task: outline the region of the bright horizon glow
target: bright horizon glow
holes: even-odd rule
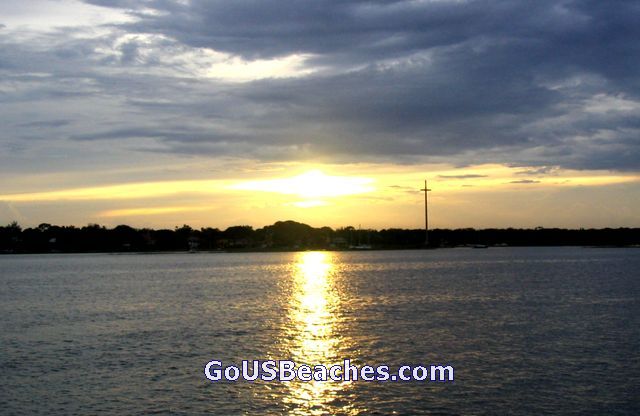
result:
[[[521,188],[524,184],[528,189],[546,187],[600,186],[640,182],[640,177],[635,174],[612,174],[575,171],[564,171],[542,177],[537,177],[531,182],[522,181],[528,176],[514,176],[513,169],[498,165],[481,165],[462,172],[478,174],[478,177],[467,178],[458,170],[436,170],[427,174],[416,168],[417,172],[401,167],[392,172],[381,170],[377,173],[378,180],[356,176],[337,176],[327,175],[317,169],[292,177],[242,181],[206,179],[141,182],[29,192],[0,194],[0,201],[21,203],[47,201],[122,200],[172,196],[185,193],[214,194],[225,193],[229,191],[256,191],[286,195],[296,195],[305,201],[291,201],[290,205],[302,207],[328,205],[322,198],[330,198],[368,193],[379,190],[371,184],[378,182],[388,181],[410,185],[423,182],[425,175],[431,185],[438,187],[438,191],[462,191],[466,192],[485,191],[487,187],[497,188]]]
[[[229,169],[212,174],[208,164],[197,161],[169,168],[166,173],[149,175],[146,181],[121,183],[123,177],[134,177],[138,172],[113,178],[110,183],[97,185],[114,174],[97,170],[80,174],[68,172],[61,176],[65,179],[48,181],[38,175],[6,178],[5,192],[0,195],[0,224],[15,221],[28,228],[44,222],[62,225],[81,225],[96,223],[112,226],[125,223],[135,227],[163,228],[179,225],[226,227],[240,224],[261,227],[282,220],[293,220],[315,226],[337,227],[360,224],[365,228],[419,228],[423,226],[423,194],[419,191],[426,177],[433,191],[430,195],[430,220],[433,228],[482,227],[530,227],[541,226],[577,228],[581,227],[638,226],[636,190],[640,188],[640,177],[634,173],[566,170],[558,168],[541,169],[488,164],[456,168],[450,165],[344,164],[269,163],[249,165],[235,162]],[[9,193],[9,189],[22,189],[20,193]]]

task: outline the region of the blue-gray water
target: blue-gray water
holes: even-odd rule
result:
[[[486,250],[461,249],[418,251],[303,253],[110,255],[106,254],[0,256],[0,414],[283,414],[618,414],[640,414],[640,250],[634,249],[548,248],[493,248]],[[289,359],[314,364],[350,358],[360,364],[451,363],[455,369],[455,383],[297,383],[267,382],[212,383],[204,378],[203,366],[214,358],[227,363],[266,358]]]

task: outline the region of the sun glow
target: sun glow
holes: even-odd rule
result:
[[[313,170],[303,174],[289,178],[280,178],[265,180],[243,182],[232,186],[232,189],[278,193],[288,195],[296,195],[299,197],[311,200],[317,205],[321,198],[331,198],[364,193],[371,192],[376,189],[371,185],[374,181],[373,179],[360,177],[334,176],[328,175],[319,170]]]

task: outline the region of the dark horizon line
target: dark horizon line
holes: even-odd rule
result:
[[[73,226],[59,226],[43,223],[35,228],[22,229],[16,222],[0,228],[0,253],[96,252],[155,252],[188,250],[193,251],[225,250],[232,251],[256,251],[320,249],[378,249],[477,246],[640,246],[640,228],[568,229],[551,228],[517,229],[434,229],[429,231],[428,245],[424,229],[360,229],[350,226],[334,229],[327,227],[315,228],[306,224],[290,220],[282,221],[257,229],[247,225],[231,226],[223,231],[217,228],[194,229],[187,225],[173,229],[138,229],[125,225],[120,225],[110,229],[97,224],[89,225],[80,228]]]
[[[59,228],[76,229],[93,228],[97,227],[107,230],[113,230],[119,227],[126,227],[138,231],[164,231],[168,230],[175,231],[186,227],[194,231],[211,230],[218,230],[223,232],[230,229],[238,227],[248,227],[256,231],[282,223],[292,223],[301,224],[316,229],[330,229],[334,231],[349,229],[356,231],[374,231],[378,232],[388,230],[418,231],[425,232],[425,227],[415,228],[407,228],[394,226],[379,228],[366,228],[356,227],[352,225],[339,226],[334,228],[326,225],[315,227],[305,223],[294,220],[279,220],[272,224],[259,227],[255,227],[249,224],[239,224],[231,225],[223,229],[216,226],[202,226],[198,228],[192,227],[188,224],[177,225],[172,228],[166,227],[154,228],[156,227],[135,226],[124,223],[109,227],[98,223],[88,223],[85,225],[76,225],[72,224],[62,225],[54,224],[43,222],[36,226],[32,226],[22,227],[19,222],[14,220],[5,226],[0,225],[0,229],[10,227],[16,226],[23,230],[54,227]],[[487,227],[456,227],[452,228],[440,227],[429,228],[428,232],[435,231],[455,231],[472,230],[476,231],[499,230],[520,230],[524,231],[547,230],[576,231],[628,230],[635,230],[640,231],[640,225],[636,226],[616,226],[594,227],[569,227],[547,226],[523,227],[525,226]]]

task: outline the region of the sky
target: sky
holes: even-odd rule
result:
[[[29,0],[0,2],[0,223],[80,225],[91,223],[161,228],[188,224],[195,227],[262,226],[287,218],[317,226],[377,228],[424,226],[424,180],[428,179],[430,227],[640,227],[640,14],[638,1],[384,0],[373,1],[299,0]]]

